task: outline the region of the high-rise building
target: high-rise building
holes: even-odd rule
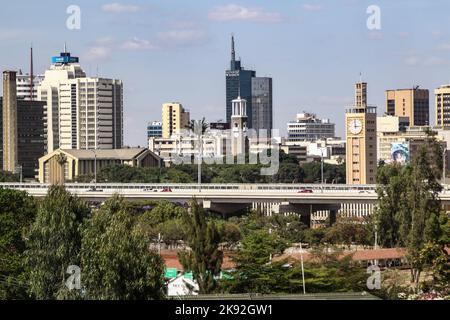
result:
[[[450,85],[444,85],[434,90],[435,95],[436,117],[436,125],[443,127],[450,127]]]
[[[410,126],[425,126],[429,125],[429,90],[425,89],[419,89],[419,86],[414,88],[410,89],[386,90],[386,114],[389,115],[401,117],[410,117]]]
[[[190,120],[190,116],[189,111],[185,110],[181,104],[177,102],[173,102],[171,103],[164,103],[162,106],[162,138],[170,138],[174,134],[178,134],[183,129],[188,128]]]
[[[6,143],[12,140],[16,142],[16,159],[14,165],[9,165],[5,170],[11,171],[16,173],[20,173],[23,178],[36,178],[38,170],[38,159],[44,155],[45,146],[44,133],[44,108],[45,102],[20,99],[16,98],[15,117],[14,123],[7,123],[12,120],[8,115],[5,119],[3,111],[8,114],[8,107],[5,102],[5,108],[3,108],[2,98],[0,96],[0,108],[2,109],[0,113],[0,130],[3,134],[0,135],[0,144]],[[12,136],[14,130],[5,135],[2,128],[8,128],[16,127],[14,136]],[[14,85],[11,81],[8,85],[10,89],[4,87],[4,91],[13,90]],[[5,156],[11,155],[10,147],[1,148],[6,151]],[[11,75],[8,79],[12,80]]]
[[[241,61],[236,59],[234,37],[232,35],[231,46],[231,55],[230,70],[226,70],[226,121],[231,124],[232,108],[232,100],[236,99],[239,96],[247,101],[246,108],[247,108],[246,113],[248,117],[248,123],[250,128],[252,124],[252,80],[255,76],[257,72],[250,70],[245,70],[241,65]]]
[[[44,73],[44,78],[37,90],[38,100],[46,101],[45,119],[46,127],[47,153],[59,148],[68,149],[117,149],[122,147],[123,143],[123,86],[121,80],[92,77],[87,77],[80,65],[78,57],[72,57],[66,49],[60,55],[52,58],[52,66]]]
[[[95,78],[86,77],[66,80],[59,85],[59,148],[64,149],[118,149],[122,148],[123,142],[123,129],[122,124],[123,102],[122,81],[114,79]]]
[[[288,122],[287,126],[288,138],[288,142],[314,141],[322,139],[332,138],[335,137],[335,124],[331,123],[329,119],[321,119],[317,118],[315,114],[303,112],[296,115],[296,120]]]
[[[23,74],[20,70],[16,77],[17,81],[17,99],[31,100],[31,96],[33,100],[37,100],[38,95],[37,91],[39,86],[45,77],[42,75],[37,75],[33,77],[34,79],[33,84],[33,88],[31,88],[31,84],[30,75],[28,74]],[[30,95],[30,91],[32,91],[32,95],[31,95]]]
[[[269,137],[273,127],[272,92],[272,78],[266,77],[256,77],[256,72],[252,70],[245,70],[242,66],[241,61],[236,59],[234,35],[231,39],[231,55],[230,70],[226,70],[226,121],[231,124],[232,106],[232,101],[239,96],[246,101],[246,111],[248,128],[252,128],[256,130],[263,129],[267,130]]]
[[[355,85],[355,105],[346,109],[346,184],[372,184],[376,183],[377,153],[377,149],[376,122],[377,118],[376,107],[367,105],[367,83],[360,82]]]
[[[3,150],[3,170],[16,173],[18,165],[18,149],[17,142],[18,144],[17,121],[17,96],[16,73],[15,71],[3,71],[3,87],[2,116],[3,142],[2,146]]]
[[[253,77],[252,80],[252,124],[251,128],[259,132],[260,129],[267,131],[267,136],[270,137],[273,126],[272,101],[272,78],[266,77]]]
[[[160,121],[152,121],[154,122],[149,122],[147,125],[147,138],[156,137],[154,138],[161,137],[162,137],[162,122]]]

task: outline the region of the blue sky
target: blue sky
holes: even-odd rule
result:
[[[197,119],[204,116],[210,121],[225,119],[225,69],[229,66],[230,52],[230,34],[235,33],[237,56],[241,57],[245,68],[257,70],[257,76],[273,76],[274,112],[274,125],[284,133],[287,121],[302,111],[316,112],[318,116],[331,118],[336,124],[338,135],[344,136],[344,108],[353,101],[353,86],[361,71],[369,86],[369,103],[379,106],[379,113],[384,112],[384,90],[416,86],[430,89],[432,123],[434,123],[434,88],[450,82],[450,2],[446,0],[345,0],[199,1],[174,0],[156,1],[95,1],[81,0],[59,1],[24,1],[16,0],[2,4],[0,15],[0,69],[22,69],[28,72],[28,48],[32,41],[34,49],[35,73],[42,73],[50,64],[50,56],[60,53],[65,40],[72,55],[79,56],[82,67],[89,74],[123,79],[124,86],[125,143],[129,145],[146,145],[146,125],[148,121],[160,119],[162,102],[179,101],[191,112],[191,117]],[[378,5],[381,10],[381,30],[370,31],[366,26],[367,15],[366,10],[369,5]],[[81,30],[66,29],[67,7],[73,4],[81,8]]]

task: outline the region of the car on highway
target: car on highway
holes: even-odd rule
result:
[[[301,189],[297,192],[300,193],[313,193],[313,190],[311,189]]]
[[[146,192],[158,192],[158,189],[146,188],[144,188],[143,191]]]
[[[172,192],[171,188],[167,187],[165,187],[159,192]]]

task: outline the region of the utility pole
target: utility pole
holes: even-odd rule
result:
[[[198,191],[201,192],[201,174],[202,150],[202,137],[200,134],[198,140],[199,145],[198,162]]]
[[[443,180],[444,188],[445,190],[446,178],[446,154],[447,150],[445,146],[443,152]]]
[[[300,240],[300,248],[301,264],[302,276],[303,290],[303,294],[306,294],[305,283],[304,271],[303,254],[302,243]]]

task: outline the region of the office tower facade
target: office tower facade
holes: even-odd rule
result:
[[[44,78],[38,88],[37,92],[38,100],[46,102],[45,118],[46,128],[45,136],[47,143],[46,152],[51,152],[59,148],[66,149],[117,149],[123,147],[123,85],[120,80],[95,77],[87,77],[80,65],[78,57],[72,57],[66,49],[60,55],[52,58],[52,66],[44,73]]]
[[[162,137],[162,122],[160,121],[152,121],[154,122],[149,122],[147,125],[147,138],[151,138],[153,137],[157,138],[158,137]]]
[[[267,131],[267,136],[270,137],[273,126],[272,95],[272,78],[266,77],[253,77],[252,80],[252,123],[251,128],[255,129],[258,133],[260,129]]]
[[[245,70],[241,65],[241,61],[236,59],[234,39],[232,35],[231,46],[231,56],[230,69],[226,71],[226,121],[231,124],[232,108],[232,101],[239,96],[247,101],[246,105],[248,118],[249,128],[252,124],[252,80],[255,76],[257,72],[250,70]]]
[[[3,153],[3,170],[16,173],[18,165],[18,149],[17,142],[18,138],[17,125],[17,100],[16,71],[3,71],[3,90],[2,113],[3,145],[2,143]]]
[[[112,79],[94,78],[86,77],[84,78],[70,79],[60,84],[59,89],[59,148],[64,149],[121,149],[123,144],[122,112],[123,99],[122,84],[120,80]]]
[[[17,81],[17,98],[25,100],[37,100],[38,96],[38,88],[45,77],[42,75],[37,75],[32,78],[34,78],[33,85],[33,89],[31,86],[31,82],[30,78],[31,78],[29,74],[23,74],[20,70],[16,77]]]
[[[450,85],[444,85],[434,90],[435,96],[436,118],[436,125],[443,127],[450,127]]]
[[[180,133],[182,129],[186,129],[189,125],[190,119],[189,111],[185,110],[181,104],[177,102],[171,103],[164,103],[162,106],[162,137],[168,139],[174,134]]]
[[[233,156],[245,154],[247,145],[247,136],[246,138],[248,118],[246,113],[247,111],[246,104],[246,100],[239,97],[236,99],[232,100],[231,130],[231,151]]]
[[[377,153],[377,138],[376,134],[377,124],[377,118],[376,107],[367,105],[367,84],[360,82],[355,85],[355,105],[346,109],[346,184],[372,184],[376,183]]]
[[[18,99],[17,104],[18,151],[18,161],[23,178],[34,178],[38,176],[39,165],[38,161],[45,153],[44,124],[44,110],[45,102],[25,100]]]
[[[313,141],[335,137],[335,124],[331,123],[329,119],[321,119],[317,118],[315,114],[303,112],[298,114],[297,115],[295,120],[288,122],[287,127],[288,137],[288,141],[292,142]]]
[[[0,137],[0,144],[7,143],[12,140],[15,141],[16,147],[12,152],[16,152],[14,163],[16,164],[11,165],[11,160],[5,162],[5,165],[9,163],[8,168],[4,168],[5,170],[20,174],[23,178],[36,178],[38,171],[38,159],[44,155],[45,146],[44,133],[44,107],[45,103],[40,101],[34,101],[16,98],[15,107],[15,119],[11,119],[7,114],[5,119],[3,114],[11,111],[6,102],[3,106],[3,100],[0,96],[0,106],[1,110],[0,115],[1,132],[3,133]],[[8,92],[9,90],[13,90],[14,83],[5,83],[4,92]],[[6,151],[5,156],[12,156],[10,148],[6,146],[1,149]],[[3,128],[10,128],[15,127],[16,129],[12,131],[8,130],[6,136],[3,132]],[[9,76],[10,81],[14,81],[12,76]],[[3,154],[2,156],[2,167],[3,165]],[[14,137],[12,135],[15,130]]]
[[[429,90],[425,89],[419,89],[419,86],[411,89],[386,90],[386,114],[389,115],[401,117],[410,117],[410,126],[425,126],[429,125]]]

